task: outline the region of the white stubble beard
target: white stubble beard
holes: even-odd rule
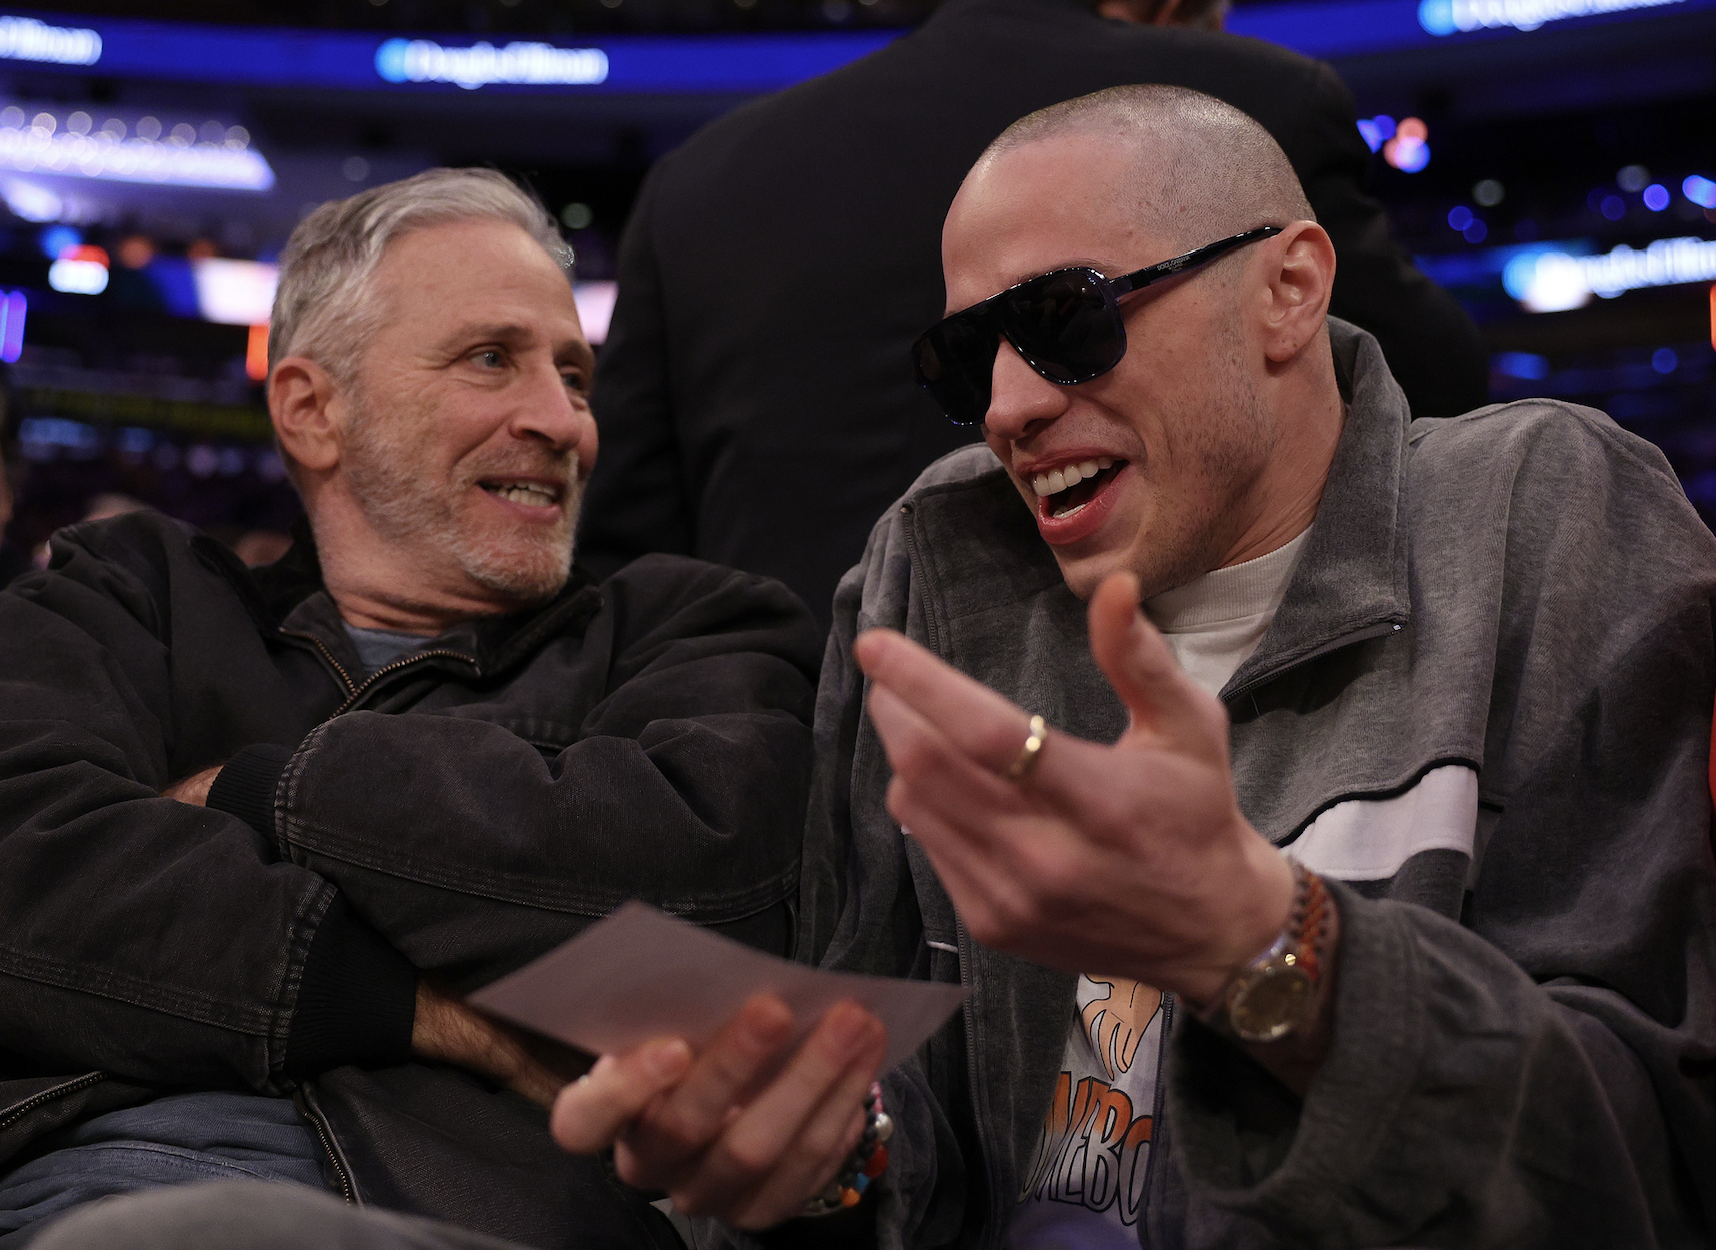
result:
[[[456,465],[450,485],[438,484],[413,455],[420,443],[409,436],[394,413],[378,413],[361,395],[353,393],[345,443],[346,469],[354,498],[374,530],[386,540],[419,551],[450,553],[460,570],[474,582],[521,604],[545,601],[561,589],[569,577],[582,491],[577,453],[570,450],[560,457],[546,451],[536,456],[477,454]],[[492,542],[461,523],[460,511],[483,479],[546,475],[560,479],[563,486],[560,522],[535,534],[515,533],[522,541]]]

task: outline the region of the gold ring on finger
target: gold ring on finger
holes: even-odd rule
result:
[[[1017,782],[1024,780],[1033,770],[1046,740],[1047,727],[1043,717],[1034,714],[1029,721],[1028,735],[1018,755],[1008,767],[1005,774],[1009,780]]]

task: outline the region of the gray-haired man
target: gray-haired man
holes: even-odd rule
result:
[[[543,1105],[566,1075],[460,1005],[457,994],[520,965],[629,897],[642,897],[769,949],[784,948],[806,788],[817,636],[801,604],[777,584],[682,558],[648,557],[597,587],[571,568],[574,522],[597,442],[586,396],[592,363],[567,280],[571,257],[540,205],[496,173],[438,169],[317,210],[286,248],[271,340],[270,411],[310,523],[291,555],[254,575],[212,543],[153,513],[88,524],[55,537],[53,565],[0,595],[0,1243],[21,1246],[62,1212],[104,1195],[210,1177],[286,1180],[540,1245],[671,1244],[672,1230],[641,1198],[551,1143]]]

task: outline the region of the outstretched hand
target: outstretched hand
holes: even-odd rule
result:
[[[1295,885],[1288,864],[1239,812],[1229,765],[1226,713],[1218,701],[1179,670],[1162,636],[1139,610],[1139,584],[1130,574],[1105,579],[1088,606],[1092,654],[1131,715],[1121,740],[1110,747],[1051,731],[1029,773],[1017,782],[1005,776],[1027,738],[1030,715],[894,631],[873,629],[857,639],[854,654],[872,683],[868,709],[895,772],[888,793],[889,812],[923,845],[972,934],[985,944],[1069,971],[1129,977],[1204,1002],[1214,998],[1233,971],[1271,942],[1289,917]]]
[[[752,998],[698,1055],[679,1038],[657,1039],[621,1056],[603,1056],[584,1078],[562,1090],[551,1121],[555,1139],[567,1150],[587,1154],[614,1145],[617,1172],[629,1185],[666,1191],[682,1214],[716,1216],[741,1229],[763,1229],[793,1217],[831,1180],[855,1147],[864,1125],[863,1099],[885,1052],[886,1028],[870,1013],[850,1002],[834,1006],[776,1075],[759,1086],[759,1080],[779,1060],[795,1029],[792,1014],[777,998],[763,994]]]

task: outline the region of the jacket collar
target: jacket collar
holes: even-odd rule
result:
[[[1410,618],[1406,539],[1401,519],[1410,413],[1405,396],[1389,372],[1375,338],[1347,323],[1330,317],[1330,335],[1347,416],[1305,550],[1276,615],[1256,652],[1236,671],[1222,693],[1228,700],[1299,663],[1342,645],[1402,629]]]
[[[247,569],[219,543],[200,537],[199,552],[235,587],[262,631],[272,635],[284,630],[315,637],[333,654],[356,668],[357,656],[335,604],[325,589],[315,542],[306,520],[300,518],[293,528],[294,546],[276,564],[253,570]],[[591,578],[575,565],[564,588],[548,602],[515,612],[479,618],[456,625],[437,638],[437,649],[457,652],[473,662],[482,673],[492,675],[509,669],[534,655],[550,638],[582,629],[601,607],[601,593]]]

